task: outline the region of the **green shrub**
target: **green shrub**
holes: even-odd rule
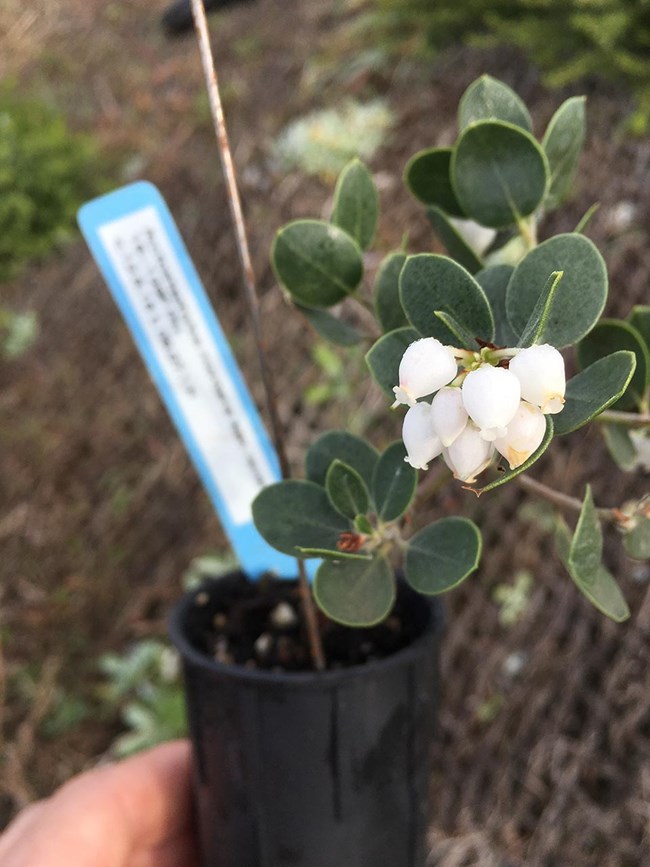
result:
[[[89,137],[70,132],[62,116],[45,103],[18,95],[15,86],[5,84],[0,90],[0,282],[14,276],[28,260],[42,257],[57,244],[69,237],[74,228],[76,211],[84,201],[102,189],[100,165],[96,147]]]
[[[282,131],[274,146],[274,153],[285,168],[298,168],[309,174],[315,174],[331,181],[355,155],[369,160],[385,139],[393,123],[393,115],[384,100],[379,99],[363,104],[350,99],[336,107],[315,111],[294,121]]]
[[[0,354],[9,359],[16,359],[29,349],[38,336],[39,323],[35,311],[25,311],[19,312],[0,307]]]
[[[636,95],[637,107],[630,124],[637,133],[644,133],[650,121],[650,0],[475,0],[435,0],[375,0],[378,10],[373,20],[382,37],[395,44],[400,41],[401,47],[439,49],[463,42],[481,45],[508,44],[520,48],[544,72],[546,84],[553,87],[560,87],[591,75],[596,75],[631,88]]]
[[[101,697],[107,709],[119,708],[126,731],[119,735],[112,744],[112,750],[116,756],[130,755],[165,741],[181,737],[186,733],[185,710],[177,655],[173,649],[161,641],[154,639],[142,639],[123,655],[107,654],[101,657],[100,666],[107,679],[101,690]]]

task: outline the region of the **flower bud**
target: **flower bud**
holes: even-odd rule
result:
[[[439,438],[434,432],[431,422],[431,405],[425,402],[420,402],[411,407],[405,415],[403,424],[402,435],[407,454],[405,461],[417,469],[428,469],[428,462],[439,455],[443,449]]]
[[[399,365],[399,385],[393,388],[397,402],[413,406],[418,398],[431,394],[452,381],[457,373],[457,364],[452,351],[435,338],[431,337],[417,340],[407,347]]]
[[[478,256],[482,256],[492,243],[497,235],[496,230],[481,225],[473,220],[469,219],[450,218],[450,221],[456,230],[470,247],[476,252]]]
[[[443,457],[448,467],[452,470],[454,477],[464,482],[473,483],[477,475],[487,467],[494,453],[494,447],[492,443],[486,441],[481,435],[479,430],[470,420],[463,431],[454,441],[448,449],[443,450]]]
[[[449,447],[464,429],[468,419],[468,415],[463,403],[461,388],[443,387],[433,398],[431,406],[431,416],[434,432],[440,437],[443,447]]]
[[[463,403],[470,417],[480,429],[481,435],[485,440],[492,441],[505,435],[507,427],[517,411],[521,397],[519,380],[508,370],[484,364],[467,375],[462,386]]]
[[[563,409],[566,383],[564,360],[559,351],[549,344],[531,346],[521,350],[510,360],[509,369],[520,381],[522,398],[541,408],[543,413],[557,414]]]
[[[507,459],[510,469],[515,469],[525,462],[536,450],[543,440],[546,429],[546,421],[542,412],[538,407],[522,400],[516,414],[508,426],[506,435],[495,440],[494,444],[498,452]]]

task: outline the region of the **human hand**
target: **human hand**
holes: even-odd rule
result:
[[[30,806],[20,813],[0,837],[0,867],[194,867],[198,864],[192,832],[190,788],[190,750],[187,741],[176,741],[155,748],[117,764],[97,768],[72,779],[49,798]]]

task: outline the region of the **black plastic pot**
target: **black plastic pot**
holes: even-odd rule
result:
[[[195,758],[195,796],[203,867],[420,867],[424,864],[430,744],[436,705],[438,644],[442,627],[441,609],[405,587],[408,616],[414,618],[418,638],[406,648],[385,659],[356,667],[322,673],[273,673],[217,663],[198,649],[197,642],[217,607],[221,581],[215,581],[183,597],[171,615],[170,634],[183,659],[189,722]]]

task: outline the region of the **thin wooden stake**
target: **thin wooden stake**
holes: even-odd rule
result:
[[[247,236],[246,229],[227,132],[219,89],[215,63],[211,47],[207,22],[203,0],[192,0],[192,10],[199,43],[201,58],[221,163],[226,183],[227,196],[242,270],[244,289],[254,336],[274,442],[283,477],[290,478],[290,470],[271,372],[267,360],[261,329],[259,300]],[[325,662],[315,606],[303,561],[298,559],[298,583],[313,664],[318,671],[325,669]]]

